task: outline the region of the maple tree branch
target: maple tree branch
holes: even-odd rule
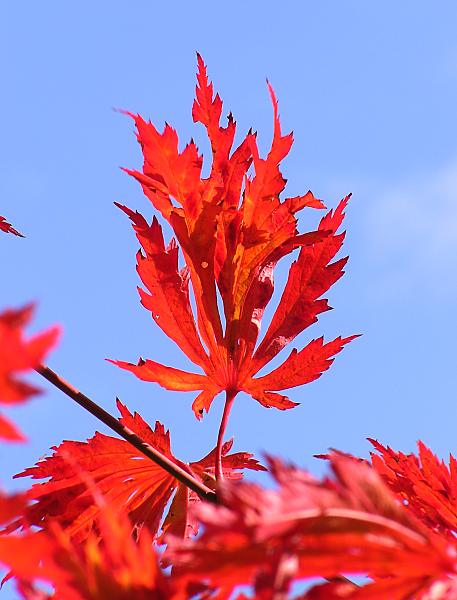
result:
[[[218,434],[216,450],[216,459],[215,470],[216,480],[220,480],[223,479],[222,462],[222,452],[223,440],[230,412],[237,392],[226,390],[226,397],[222,416]]]
[[[44,378],[106,425],[140,452],[198,495],[202,499],[213,503],[217,503],[217,498],[216,493],[194,477],[181,466],[144,441],[132,431],[120,423],[119,420],[106,411],[87,396],[72,386],[47,366],[41,365],[34,369]]]

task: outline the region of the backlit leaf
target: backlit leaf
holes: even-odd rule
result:
[[[93,529],[99,514],[99,506],[94,500],[92,491],[81,478],[81,471],[88,474],[100,492],[115,509],[126,513],[130,519],[132,530],[137,534],[145,527],[153,537],[157,535],[167,503],[174,497],[170,510],[165,519],[164,528],[185,536],[193,534],[196,526],[188,522],[188,504],[200,501],[195,494],[189,491],[171,475],[142,454],[126,441],[96,432],[94,436],[86,442],[64,441],[60,446],[53,448],[53,454],[15,477],[29,476],[35,479],[50,479],[46,482],[34,484],[28,493],[29,499],[35,502],[28,510],[24,520],[28,523],[46,528],[49,522],[56,520],[68,534],[78,540],[86,538]],[[132,415],[124,405],[118,401],[121,423],[173,461],[177,462],[171,451],[169,432],[157,421],[153,430],[136,412]],[[244,469],[265,470],[262,466],[247,453],[229,454],[231,443],[225,443],[222,462],[225,476],[229,479],[240,477]],[[210,488],[215,489],[213,453],[194,463],[190,463],[188,468]]]
[[[404,454],[393,450],[374,440],[370,440],[379,454],[372,453],[372,460],[373,466],[382,477],[393,492],[407,505],[408,509],[412,512],[430,528],[438,530],[455,540],[457,533],[457,463],[455,458],[450,454],[448,466],[428,449],[422,441],[418,443],[418,454]]]
[[[329,367],[334,357],[354,336],[324,344],[322,338],[312,341],[298,353],[295,349],[282,366],[256,380],[255,375],[294,338],[317,320],[319,314],[330,308],[322,296],[342,275],[346,259],[333,261],[343,242],[344,234],[339,233],[348,197],[322,219],[316,231],[298,232],[296,213],[304,208],[323,209],[325,205],[310,192],[281,200],[286,183],[279,166],[293,144],[293,134],[282,134],[276,97],[270,83],[268,87],[273,107],[273,139],[266,157],[260,156],[255,133],[249,132],[237,147],[233,147],[237,124],[230,113],[226,125],[221,124],[223,104],[208,78],[202,58],[198,55],[197,89],[192,111],[193,119],[205,127],[212,148],[212,161],[208,177],[202,177],[203,159],[192,141],[180,152],[176,131],[166,123],[162,133],[151,123],[132,113],[144,159],[142,171],[126,171],[140,182],[147,197],[173,230],[175,237],[165,245],[161,227],[155,217],[150,224],[138,213],[118,204],[131,220],[141,247],[137,257],[137,269],[145,289],[140,290],[141,302],[150,312],[155,322],[202,372],[194,374],[146,359],[135,364],[123,361],[111,361],[145,381],[155,382],[170,390],[201,391],[192,405],[198,419],[207,411],[216,395],[224,390],[230,397],[243,390],[264,405],[286,410],[297,404],[274,390],[286,389],[315,380]],[[256,350],[263,314],[274,292],[274,270],[279,260],[298,249],[299,256],[292,266],[282,298],[265,335]],[[180,252],[186,266],[180,269]]]
[[[274,490],[247,483],[222,482],[220,488],[224,506],[200,505],[195,511],[205,527],[202,534],[196,541],[168,540],[176,575],[187,581],[199,579],[224,590],[225,598],[239,585],[255,585],[258,599],[285,597],[293,581],[322,577],[333,579],[345,575],[369,575],[373,582],[360,588],[348,583],[334,583],[301,598],[388,598],[392,600],[404,600],[408,598],[433,598],[432,592],[440,587],[454,589],[457,578],[457,542],[440,536],[419,522],[395,497],[372,467],[365,463],[340,454],[332,454],[330,458],[333,476],[320,482],[304,471],[275,460],[270,460],[270,467],[278,487]]]

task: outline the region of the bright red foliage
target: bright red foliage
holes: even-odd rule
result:
[[[449,466],[437,458],[422,442],[418,442],[419,455],[411,454],[405,455],[381,444],[374,440],[370,440],[373,445],[380,455],[372,453],[372,460],[373,466],[382,477],[390,488],[408,508],[412,512],[429,527],[454,540],[457,534],[457,461],[451,454],[449,460]]]
[[[30,476],[35,479],[49,479],[49,481],[33,485],[28,494],[29,499],[34,501],[25,514],[23,523],[46,527],[50,521],[56,522],[78,541],[86,538],[93,529],[99,517],[100,507],[94,500],[93,492],[81,477],[81,471],[87,474],[113,508],[126,514],[136,535],[145,527],[153,537],[157,535],[165,508],[172,497],[174,498],[163,524],[163,531],[184,537],[197,533],[197,524],[189,513],[189,506],[199,500],[198,496],[124,440],[98,433],[86,442],[65,441],[54,450],[53,454],[15,477]],[[118,400],[118,407],[121,414],[120,422],[142,438],[146,442],[182,466],[172,454],[169,434],[158,421],[152,430],[138,413],[132,414]],[[222,463],[225,477],[229,479],[240,479],[244,469],[265,470],[249,453],[229,453],[233,442],[228,442],[224,445]],[[190,471],[214,490],[215,451],[189,465]]]
[[[455,538],[442,535],[419,520],[408,507],[401,504],[370,465],[341,454],[332,454],[330,459],[334,477],[319,481],[304,471],[270,458],[269,465],[279,489],[266,489],[254,484],[225,480],[218,486],[222,506],[201,503],[192,505],[193,518],[204,525],[203,534],[197,539],[185,541],[180,537],[167,535],[169,547],[167,556],[174,566],[172,578],[163,575],[158,568],[149,532],[144,528],[134,538],[121,505],[106,504],[100,488],[82,462],[81,479],[88,477],[87,488],[97,509],[95,517],[96,525],[83,542],[49,519],[45,532],[0,536],[0,561],[13,569],[26,598],[37,600],[35,582],[37,578],[51,581],[56,589],[56,600],[126,598],[168,598],[176,600],[194,597],[228,599],[238,585],[252,585],[258,600],[287,599],[293,581],[318,577],[337,578],[342,575],[368,574],[373,582],[360,587],[349,581],[338,581],[316,586],[301,596],[303,600],[334,598],[407,600],[454,599],[457,588],[457,543]],[[25,497],[0,498],[0,519],[5,523],[24,511]]]
[[[6,232],[7,233],[11,233],[15,235],[20,237],[24,237],[22,234],[12,227],[12,225],[6,221],[5,217],[1,216],[0,217],[0,231]]]
[[[152,598],[159,600],[172,599],[177,600],[186,597],[173,589],[168,579],[160,570],[157,555],[152,546],[152,540],[145,530],[135,541],[130,534],[130,525],[125,515],[118,513],[104,501],[94,487],[94,502],[98,504],[98,537],[91,533],[83,543],[77,545],[70,535],[53,522],[47,531],[38,533],[27,532],[22,535],[0,535],[0,562],[13,569],[21,596],[29,600],[43,600],[50,598],[57,600],[148,600]],[[24,499],[20,497],[0,497],[0,515],[3,516],[5,505],[9,510],[14,501],[17,517],[23,509]],[[44,581],[53,583],[56,592],[51,596],[37,588],[37,581]],[[3,523],[12,517],[12,510]]]
[[[259,599],[273,599],[287,593],[293,580],[317,577],[334,578],[344,574],[368,574],[375,581],[362,588],[346,583],[337,583],[308,593],[304,598],[387,598],[391,600],[411,598],[454,597],[426,595],[439,584],[456,590],[457,572],[457,542],[440,536],[417,520],[392,494],[375,471],[367,464],[339,454],[330,457],[334,477],[320,482],[306,472],[275,460],[270,462],[271,472],[279,486],[279,490],[266,490],[254,484],[224,482],[221,487],[223,506],[200,505],[197,512],[204,526],[203,536],[192,542],[170,541],[175,574],[188,581],[199,578],[223,590],[220,598],[228,598],[237,585],[255,582]]]
[[[29,323],[34,307],[30,305],[20,309],[14,309],[6,310],[0,314],[0,403],[13,404],[20,403],[32,396],[38,394],[40,390],[19,378],[19,374],[33,369],[39,365],[56,342],[60,330],[56,326],[27,340],[23,336],[23,328]],[[24,440],[23,436],[12,423],[0,415],[0,438],[15,441]]]
[[[202,123],[207,131],[213,154],[210,176],[204,179],[201,174],[203,160],[192,141],[179,153],[177,133],[167,123],[162,133],[139,116],[133,115],[144,157],[143,172],[127,171],[141,183],[144,193],[173,229],[183,254],[186,267],[180,270],[177,243],[173,240],[166,247],[160,226],[155,218],[150,225],[141,215],[121,206],[131,219],[142,249],[137,256],[137,270],[147,291],[140,290],[141,300],[159,326],[205,374],[196,374],[165,366],[152,360],[141,360],[137,365],[120,361],[112,361],[146,381],[153,381],[170,390],[201,391],[193,403],[193,411],[199,419],[219,392],[224,391],[232,398],[240,391],[245,391],[265,406],[285,410],[297,404],[276,391],[308,383],[318,378],[331,364],[334,356],[354,337],[338,338],[326,344],[322,338],[312,341],[298,353],[295,349],[282,364],[267,375],[255,378],[256,374],[294,338],[318,319],[318,314],[329,309],[327,301],[320,298],[341,275],[346,259],[330,263],[341,247],[344,235],[338,233],[347,199],[322,219],[317,231],[299,234],[295,214],[304,207],[325,208],[309,191],[302,196],[280,200],[286,182],[278,167],[292,146],[292,134],[282,136],[275,93],[269,85],[274,112],[274,133],[271,148],[266,158],[260,158],[255,134],[250,132],[236,149],[232,149],[237,124],[229,114],[227,126],[221,126],[222,101],[207,78],[205,65],[199,55],[198,83],[192,112],[194,121]],[[292,268],[278,308],[260,346],[255,349],[263,314],[274,290],[273,271],[278,261],[298,247],[301,253]],[[197,314],[195,321],[190,300],[189,282],[192,286]],[[217,293],[222,297],[224,316],[219,315]]]
[[[141,300],[157,324],[203,373],[191,373],[141,358],[138,364],[112,361],[144,380],[156,382],[169,390],[200,391],[192,406],[199,419],[219,392],[226,391],[226,401],[216,448],[200,460],[186,465],[172,455],[169,432],[157,421],[154,428],[118,401],[119,421],[44,366],[37,370],[48,380],[126,439],[121,439],[96,432],[87,442],[63,441],[50,456],[18,475],[46,481],[34,484],[27,493],[10,496],[0,493],[0,564],[11,570],[5,579],[14,578],[19,595],[26,600],[288,600],[294,581],[326,578],[294,600],[358,599],[367,600],[455,600],[457,596],[457,461],[452,455],[448,466],[419,441],[419,455],[399,453],[373,440],[372,462],[334,451],[327,457],[332,473],[321,480],[294,466],[269,457],[268,464],[275,483],[274,489],[242,481],[244,469],[265,470],[249,453],[230,453],[233,441],[222,443],[230,406],[239,390],[246,392],[263,405],[284,410],[297,404],[278,392],[313,381],[329,368],[335,356],[354,336],[324,342],[322,337],[312,340],[300,351],[295,350],[266,376],[257,374],[330,306],[322,296],[341,277],[347,259],[335,259],[345,238],[341,228],[348,196],[322,218],[316,231],[299,233],[295,214],[304,207],[325,208],[310,192],[294,198],[280,199],[286,183],[278,167],[292,146],[292,134],[282,136],[275,95],[269,84],[274,114],[273,142],[266,158],[260,158],[256,137],[251,131],[233,151],[236,124],[230,114],[226,126],[221,126],[222,102],[208,80],[203,60],[198,56],[197,90],[191,115],[206,128],[213,154],[209,177],[202,178],[203,160],[192,140],[180,153],[176,132],[167,124],[162,132],[133,114],[144,156],[143,172],[127,171],[140,182],[147,197],[176,234],[167,245],[156,217],[150,222],[125,206],[118,205],[129,216],[142,249],[137,253],[137,269],[145,289],[140,290]],[[57,339],[57,327],[25,341],[22,330],[31,317],[31,306],[0,314],[0,402],[17,404],[39,391],[18,377],[22,372],[37,368]],[[262,318],[274,291],[273,273],[278,260],[298,249],[278,305],[263,338],[258,342]],[[21,439],[19,432],[0,415],[0,438]],[[368,583],[359,585],[345,578],[356,574],[368,577]],[[20,235],[0,216],[0,230]],[[54,594],[41,589],[41,582],[53,584]],[[238,590],[241,585],[251,588],[248,596]]]

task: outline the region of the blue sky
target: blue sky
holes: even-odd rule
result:
[[[139,1],[7,3],[0,9],[0,47],[2,59],[2,93],[0,97],[0,212],[28,237],[24,240],[3,235],[0,239],[1,307],[17,306],[34,299],[39,305],[34,330],[56,323],[63,324],[63,339],[48,364],[106,408],[113,409],[115,396],[149,420],[160,420],[172,430],[173,450],[184,460],[198,459],[214,445],[222,404],[220,398],[203,422],[196,422],[190,408],[192,394],[178,394],[141,382],[104,361],[105,356],[135,361],[141,354],[186,369],[188,362],[160,333],[138,301],[134,263],[137,243],[125,217],[112,204],[116,200],[151,216],[151,208],[138,186],[117,167],[140,167],[140,156],[130,120],[112,109],[123,108],[140,113],[161,126],[165,119],[176,127],[184,144],[192,135],[206,152],[202,129],[191,122],[191,107],[195,84],[196,50],[202,52],[211,76],[224,101],[224,112],[233,111],[241,133],[252,127],[258,131],[262,148],[267,148],[272,131],[272,114],[264,77],[270,78],[279,99],[283,129],[295,131],[295,144],[283,167],[291,196],[309,188],[331,208],[348,192],[354,193],[347,216],[347,273],[328,295],[333,309],[297,341],[302,345],[313,336],[364,333],[339,356],[331,370],[316,382],[289,393],[301,406],[285,413],[265,409],[244,395],[237,400],[228,429],[238,449],[283,455],[321,474],[323,466],[311,456],[332,447],[366,456],[369,435],[404,451],[411,451],[420,437],[442,457],[455,450],[456,397],[455,307],[457,299],[457,129],[454,110],[457,105],[457,5],[453,2],[382,1],[300,2],[163,3]],[[43,382],[44,395],[25,407],[8,411],[31,439],[26,446],[3,446],[1,485],[11,488],[10,475],[31,464],[63,439],[85,439],[101,428],[92,417]],[[303,211],[302,229],[316,225],[318,214]]]

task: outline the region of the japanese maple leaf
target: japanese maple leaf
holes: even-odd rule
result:
[[[36,577],[38,570],[38,566],[42,557],[50,551],[52,545],[45,536],[29,533],[19,536],[5,535],[4,529],[11,521],[20,517],[26,509],[27,505],[27,498],[25,494],[16,494],[8,495],[0,491],[0,565],[14,570],[14,574],[25,581],[32,580]],[[1,586],[8,579],[12,578],[13,572],[4,577]]]
[[[24,381],[19,375],[36,367],[42,362],[49,351],[55,345],[59,332],[58,328],[54,327],[29,339],[24,339],[23,330],[30,320],[33,312],[33,306],[29,305],[19,309],[9,309],[0,314],[0,403],[11,404],[22,403],[30,397],[39,393],[39,389]],[[22,435],[11,422],[0,415],[0,438],[12,441],[19,441],[24,439]]]
[[[25,587],[31,587],[26,584],[37,575],[37,567],[43,556],[50,548],[49,542],[43,534],[29,533],[19,536],[9,536],[7,532],[12,523],[23,517],[28,507],[28,501],[26,493],[6,494],[0,490],[0,566],[13,567],[9,560],[14,559],[14,570],[6,574],[0,582],[0,590],[5,582],[17,576],[24,582]],[[47,600],[47,594],[41,598],[32,585],[27,596],[31,600]]]
[[[170,582],[170,578],[162,573],[159,567],[157,554],[152,545],[152,539],[145,529],[136,540],[131,537],[131,526],[126,516],[117,512],[99,493],[96,486],[88,484],[94,494],[94,501],[99,507],[97,518],[97,535],[92,531],[83,542],[78,543],[55,522],[49,524],[48,530],[35,533],[28,531],[20,535],[0,535],[0,562],[12,570],[22,597],[28,600],[51,598],[58,600],[147,600],[153,598],[160,600],[184,600],[187,596]],[[9,498],[0,496],[0,522],[6,522],[11,516],[12,508],[18,509],[13,513],[17,516],[24,510],[25,498]],[[41,592],[37,585],[39,581],[47,581],[56,590],[52,596]],[[9,512],[8,519],[1,519],[5,508]]]
[[[341,338],[325,343],[322,337],[312,340],[300,352],[294,349],[283,363],[266,375],[255,377],[288,343],[317,320],[318,315],[330,308],[322,295],[342,276],[346,258],[331,262],[341,247],[345,234],[339,233],[348,197],[322,219],[316,231],[299,234],[295,213],[306,207],[325,208],[310,191],[299,197],[280,199],[286,183],[279,169],[279,163],[288,153],[292,144],[292,134],[282,135],[275,94],[269,85],[274,113],[274,133],[270,150],[265,158],[260,157],[255,134],[250,131],[239,146],[232,149],[237,124],[229,114],[227,126],[221,126],[222,101],[208,80],[204,63],[198,55],[198,83],[192,111],[193,119],[205,126],[212,148],[212,163],[209,177],[202,177],[202,159],[193,140],[180,153],[176,131],[167,124],[162,133],[138,115],[133,115],[144,157],[143,172],[126,170],[138,180],[154,207],[171,226],[177,239],[165,244],[161,227],[155,217],[150,224],[140,214],[120,205],[130,218],[142,249],[137,256],[137,270],[146,290],[140,290],[141,300],[159,326],[204,373],[194,373],[163,365],[153,360],[140,360],[137,364],[121,361],[111,361],[143,380],[156,382],[169,390],[200,391],[192,406],[199,419],[219,392],[226,391],[226,405],[219,438],[221,442],[232,402],[238,392],[244,391],[265,406],[285,410],[297,404],[278,392],[313,381],[332,365],[333,358],[354,336]],[[277,262],[295,249],[300,249],[298,258],[292,265],[282,297],[262,341],[256,346],[263,314],[274,290],[273,272]],[[190,283],[196,307],[195,319],[190,299]],[[179,268],[179,249],[183,255],[185,267]],[[218,310],[218,293],[222,301],[223,315]]]
[[[25,523],[46,527],[49,521],[58,521],[68,534],[78,540],[84,539],[94,527],[100,509],[80,475],[81,470],[88,474],[109,503],[119,511],[123,510],[129,517],[132,527],[138,533],[144,526],[154,537],[158,532],[167,503],[174,497],[162,526],[163,531],[186,537],[195,533],[198,526],[189,513],[189,505],[198,502],[198,496],[124,440],[98,433],[86,442],[66,441],[54,449],[53,455],[39,462],[15,477],[30,476],[35,479],[49,479],[49,481],[33,485],[28,494],[29,498],[35,502],[28,510],[25,516]],[[118,407],[121,414],[120,422],[166,456],[187,469],[211,488],[215,489],[214,468],[214,451],[202,459],[187,466],[179,462],[171,453],[169,432],[157,421],[153,430],[136,412],[133,416],[119,400]],[[229,453],[233,442],[228,442],[224,445],[222,462],[225,478],[234,479],[242,477],[242,469],[265,470],[249,453]]]
[[[11,233],[15,235],[20,237],[24,237],[22,234],[12,227],[12,225],[6,221],[5,217],[1,216],[0,217],[0,231],[6,232],[7,233]]]
[[[437,530],[455,540],[457,533],[457,463],[455,458],[450,454],[448,466],[420,441],[418,443],[418,454],[411,453],[407,455],[393,450],[374,440],[370,440],[379,454],[372,453],[372,460],[373,466],[382,477],[389,487],[407,506],[408,510],[432,529]]]
[[[401,600],[408,598],[431,598],[431,591],[439,587],[455,589],[457,578],[457,542],[438,535],[419,521],[401,504],[371,466],[334,453],[331,457],[333,477],[318,481],[304,471],[274,460],[269,463],[279,489],[272,490],[248,483],[221,482],[219,489],[223,506],[201,505],[195,510],[205,529],[199,539],[186,541],[169,539],[175,574],[185,580],[202,580],[221,589],[225,599],[239,585],[255,584],[256,590],[266,591],[259,598],[285,598],[291,583],[295,580],[317,577],[334,578],[344,574],[368,574],[374,581],[362,588],[346,584],[340,588],[346,595],[336,595],[338,588],[333,585],[334,596],[319,596]]]
[[[27,498],[25,493],[18,493],[9,495],[0,490],[0,531],[2,526],[6,525],[9,522],[15,517],[21,514],[24,510],[27,504]]]

